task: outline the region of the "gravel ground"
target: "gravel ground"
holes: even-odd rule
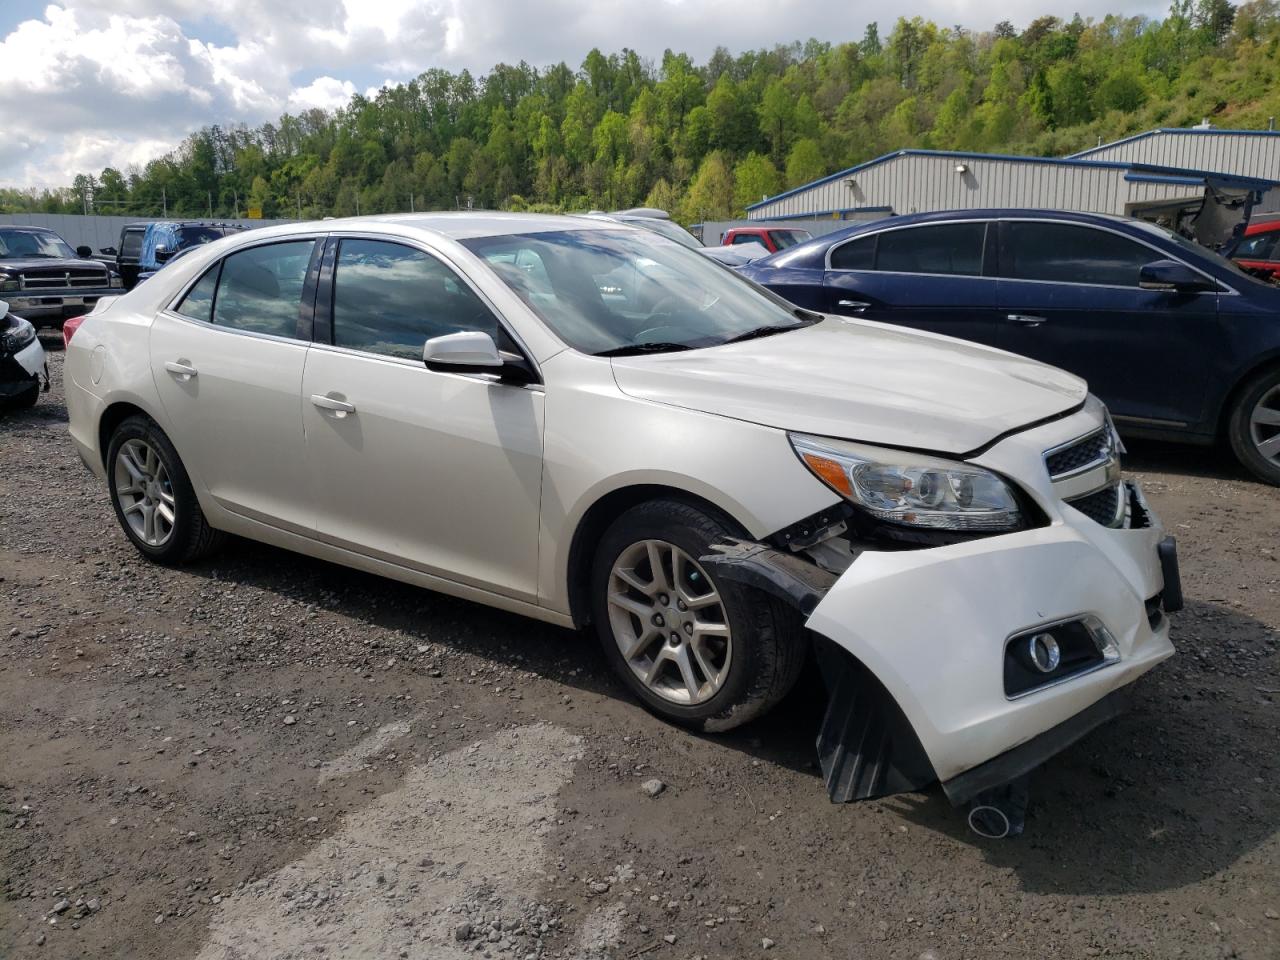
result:
[[[1173,619],[1178,655],[1137,685],[1135,709],[1062,754],[1035,776],[1025,836],[995,843],[974,838],[937,791],[847,807],[828,804],[813,761],[814,677],[772,716],[726,736],[696,737],[652,719],[623,693],[586,637],[240,540],[208,564],[177,571],[150,566],[125,543],[101,488],[81,466],[67,439],[58,352],[51,355],[55,387],[34,409],[0,417],[0,957],[294,958],[298,957],[533,958],[813,958],[1280,957],[1280,799],[1277,795],[1280,491],[1248,481],[1223,453],[1154,446],[1136,449],[1129,465],[1180,542],[1188,607]]]

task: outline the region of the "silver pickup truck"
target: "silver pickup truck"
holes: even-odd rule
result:
[[[60,327],[64,319],[84,314],[103,297],[123,294],[123,284],[119,275],[99,261],[89,258],[89,248],[75,250],[54,232],[43,228],[0,225],[0,298],[6,301],[14,314],[22,317],[37,327]]]

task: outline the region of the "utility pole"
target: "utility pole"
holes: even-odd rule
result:
[[[296,193],[295,198],[297,203],[298,219],[301,220],[302,218],[302,210],[301,206],[300,193]]]
[[[414,207],[414,195],[412,190],[410,193],[410,211],[411,213],[415,212]]]
[[[166,189],[162,186],[162,216],[167,219],[167,198]]]
[[[355,201],[356,215],[360,217],[360,207],[359,194],[357,190],[355,193]]]
[[[211,220],[213,216],[212,209],[212,195],[211,190],[207,192],[208,200],[208,215]]]
[[[235,219],[239,219],[240,215],[239,213],[238,190],[239,189],[233,188],[234,208],[234,213]]]

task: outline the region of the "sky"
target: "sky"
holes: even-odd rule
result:
[[[656,61],[667,47],[704,61],[718,44],[735,52],[813,37],[833,42],[860,39],[868,21],[878,20],[884,37],[900,14],[988,31],[999,18],[1022,27],[1039,15],[1100,17],[1108,12],[1161,17],[1166,4],[1135,0],[1006,0],[997,7],[979,0],[901,0],[888,9],[875,3],[832,0],[57,0],[0,0],[0,58],[5,78],[0,87],[0,186],[35,187],[68,185],[77,173],[141,165],[173,149],[188,133],[212,123],[256,125],[308,107],[336,108],[358,93],[408,79],[433,66],[482,73],[498,62],[548,65],[562,60],[576,68],[593,46],[608,54],[627,46]]]

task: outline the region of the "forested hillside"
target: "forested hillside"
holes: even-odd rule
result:
[[[1190,125],[1208,117],[1217,127],[1261,128],[1280,111],[1280,2],[1256,0],[1234,7],[1226,0],[1178,0],[1164,20],[1110,16],[1099,22],[1041,17],[1020,30],[1005,21],[982,33],[903,18],[883,37],[874,23],[857,42],[815,40],[735,55],[719,48],[704,65],[672,50],[653,63],[630,50],[588,53],[580,66],[497,65],[484,77],[434,70],[332,113],[315,110],[256,127],[216,126],[191,135],[176,152],[139,170],[87,172],[66,190],[35,193],[0,191],[0,211],[94,212],[181,216],[230,215],[260,206],[265,216],[317,216],[462,207],[577,210],[646,204],[670,209],[685,222],[731,216],[762,197],[893,150],[910,147],[1060,155],[1150,127]]]

